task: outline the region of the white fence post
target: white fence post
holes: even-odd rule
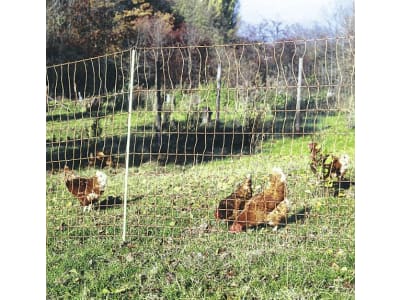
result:
[[[133,91],[134,76],[135,66],[135,62],[136,50],[132,49],[131,53],[130,70],[129,93],[128,121],[127,140],[126,148],[126,152],[125,163],[126,161],[125,169],[124,188],[123,211],[123,228],[122,239],[124,243],[126,240],[126,234],[127,212],[127,207],[128,185],[128,180],[129,158],[130,141],[131,127],[131,115],[132,111]]]
[[[217,123],[219,121],[220,113],[220,99],[221,81],[221,63],[218,64],[217,75],[217,88],[216,105],[216,119]]]
[[[303,62],[303,58],[301,57],[299,58],[298,75],[297,93],[296,112],[295,117],[296,121],[296,125],[295,123],[296,128],[296,132],[300,132],[300,118],[301,98],[301,92],[302,76]]]

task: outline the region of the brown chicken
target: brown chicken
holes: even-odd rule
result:
[[[83,207],[83,211],[91,210],[93,203],[98,202],[100,197],[104,192],[105,188],[107,184],[107,176],[102,172],[96,170],[96,175],[90,178],[79,177],[74,174],[66,165],[64,168],[64,180],[68,191],[74,195],[78,199],[80,203]]]
[[[311,160],[310,167],[313,173],[317,175],[320,180],[321,176],[324,180],[338,178],[338,180],[342,180],[346,172],[349,167],[350,159],[347,154],[343,154],[339,156],[340,157],[330,154],[321,154],[321,146],[317,143],[313,142],[308,144]]]
[[[280,168],[274,168],[269,177],[270,179],[270,183],[269,187],[259,194],[254,196],[246,203],[243,211],[239,214],[230,228],[230,232],[239,232],[249,227],[253,227],[262,224],[268,223],[277,224],[277,218],[272,214],[269,218],[269,214],[275,210],[281,202],[285,200],[287,192],[287,188],[286,177]],[[282,215],[278,213],[275,216]]]
[[[233,221],[237,216],[244,208],[245,204],[252,196],[253,191],[252,190],[252,185],[251,176],[249,173],[243,183],[239,185],[237,189],[231,194],[227,197],[219,202],[218,208],[216,210],[214,214],[216,219],[225,219],[229,222]]]
[[[314,142],[308,144],[310,151],[310,156],[311,160],[310,167],[313,173],[317,175],[317,180],[325,180],[325,187],[333,187],[335,197],[341,195],[341,191],[350,188],[350,186],[356,184],[354,183],[344,177],[349,167],[350,162],[350,158],[347,154],[343,154],[339,156],[340,157],[330,154],[322,154],[320,145]]]
[[[113,163],[110,155],[106,155],[103,151],[98,151],[97,150],[96,155],[95,157],[92,152],[89,155],[88,162],[89,160],[89,166],[93,166],[97,165],[102,168],[106,167],[104,166],[111,167]]]
[[[308,144],[308,145],[310,152],[310,159],[311,157],[310,167],[313,173],[317,175],[319,166],[322,165],[324,158],[323,154],[321,152],[321,146],[318,144],[314,142],[312,142]]]

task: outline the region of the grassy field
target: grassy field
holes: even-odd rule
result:
[[[333,191],[318,185],[309,168],[307,145],[311,137],[306,135],[294,138],[290,135],[280,134],[268,138],[261,144],[257,154],[236,156],[191,165],[160,164],[151,160],[129,169],[127,213],[127,242],[121,244],[123,208],[120,203],[87,213],[82,212],[77,201],[68,193],[63,182],[63,173],[52,170],[47,177],[47,299],[354,299],[355,270],[354,204],[354,186],[341,197],[333,197]],[[216,221],[213,214],[218,202],[233,191],[235,184],[241,182],[247,173],[252,173],[254,190],[259,191],[267,184],[267,176],[275,166],[281,167],[288,176],[289,197],[293,205],[288,221],[275,232],[269,227],[255,228],[239,234],[230,234],[226,223]],[[346,128],[346,115],[319,116],[315,126],[315,138],[322,143],[325,149],[338,154],[346,152],[354,162],[354,129]],[[104,197],[123,197],[124,169],[104,169],[110,180]],[[54,121],[48,122],[48,138],[52,135],[60,122]],[[80,169],[79,174],[89,176],[94,173],[94,168]],[[348,175],[354,179],[354,163]],[[66,136],[64,127],[60,134]]]

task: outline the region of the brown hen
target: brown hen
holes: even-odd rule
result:
[[[64,180],[67,188],[69,192],[73,194],[79,201],[84,211],[91,210],[92,204],[98,202],[100,197],[104,192],[107,182],[107,176],[102,172],[96,170],[96,175],[90,178],[79,177],[75,175],[73,171],[68,168],[68,166],[64,166]]]
[[[275,215],[270,215],[286,197],[287,190],[286,177],[280,168],[274,168],[272,173],[269,177],[270,179],[270,183],[269,187],[259,194],[255,195],[246,203],[243,211],[239,214],[230,228],[230,232],[239,232],[249,227],[253,227],[262,224],[269,223],[275,226],[280,222],[282,214],[277,211],[276,210]],[[287,209],[284,207],[278,209],[283,213],[284,217],[289,208],[287,204]]]
[[[233,221],[237,216],[244,208],[245,204],[252,196],[253,191],[252,190],[252,185],[251,176],[249,173],[243,183],[239,185],[237,189],[231,194],[227,197],[219,202],[218,208],[216,210],[214,215],[216,219],[225,219],[229,222]]]
[[[321,176],[324,180],[338,178],[338,180],[342,180],[346,172],[349,167],[350,159],[348,155],[344,154],[337,156],[330,154],[321,154],[321,146],[317,143],[313,142],[308,144],[310,152],[310,156],[311,160],[310,167],[313,173],[317,175],[320,179]]]
[[[108,167],[112,167],[113,163],[111,156],[112,155],[107,155],[102,151],[97,151],[96,154],[96,156],[91,152],[88,159],[89,166],[94,166],[98,165],[101,168]]]

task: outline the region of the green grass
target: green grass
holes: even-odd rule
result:
[[[90,138],[94,136],[91,127],[96,119],[97,111],[90,114],[86,111],[85,103],[65,99],[61,102],[50,102],[47,115],[46,132],[46,140],[54,142]],[[220,101],[220,120],[224,127],[235,127],[246,126],[249,120],[257,117],[264,123],[272,121],[271,106],[278,102],[283,105],[281,97],[276,98],[275,92],[266,93],[263,97],[258,97],[252,105],[249,99],[245,99],[245,95],[239,95],[231,89],[222,87]],[[216,103],[216,86],[212,85],[201,86],[192,94],[176,91],[174,95],[175,103],[170,119],[192,129],[197,125],[200,110],[207,105],[214,114],[213,119],[215,119]],[[101,133],[95,136],[99,138],[126,135],[128,115],[126,109],[113,110],[113,95],[109,95],[106,99],[102,98],[103,104],[99,112]],[[146,100],[146,106],[134,109],[131,116],[131,128],[139,133],[145,131],[145,127],[154,127],[155,119],[155,112],[153,111],[154,95],[150,95]],[[197,105],[193,104],[194,95],[200,98],[202,102]],[[171,109],[168,104],[163,104],[166,111]],[[196,124],[190,124],[193,117]]]
[[[274,136],[264,140],[257,155],[228,158],[195,165],[160,165],[151,161],[129,169],[127,216],[127,243],[121,246],[123,206],[119,205],[83,214],[76,199],[72,198],[64,186],[62,173],[47,173],[47,299],[354,299],[355,269],[354,208],[354,187],[346,191],[344,197],[333,197],[331,191],[317,185],[309,169],[307,145],[311,137],[306,135],[293,138],[289,133],[278,138]],[[282,167],[288,178],[289,197],[293,205],[288,224],[273,232],[269,227],[254,229],[238,234],[229,234],[226,223],[215,221],[213,214],[218,201],[231,193],[236,183],[241,182],[247,173],[252,173],[254,189],[261,190],[267,183],[266,176],[274,166]],[[317,118],[313,136],[327,150],[339,154],[346,151],[354,162],[354,130],[347,129],[344,115],[334,114]],[[123,196],[124,169],[105,170],[110,180],[104,196]],[[78,170],[79,174],[89,176],[94,173],[94,168]],[[63,122],[54,122],[48,134]],[[354,178],[354,163],[348,177]],[[77,121],[76,126],[85,126]]]
[[[80,114],[77,119],[73,114],[65,114],[60,122],[59,116],[54,116],[51,121],[46,122],[46,139],[56,141],[62,141],[74,139],[90,138],[94,136],[93,133],[92,126],[96,118],[94,115],[90,117],[85,115],[82,118]],[[101,133],[96,137],[101,138],[108,136],[117,136],[126,135],[127,132],[128,112],[118,112],[114,114],[108,113],[110,114],[102,115],[99,119],[99,126],[101,129]],[[151,125],[154,119],[154,113],[150,111],[134,111],[132,114],[132,119],[131,128],[137,131],[144,131],[144,127],[149,124]]]

